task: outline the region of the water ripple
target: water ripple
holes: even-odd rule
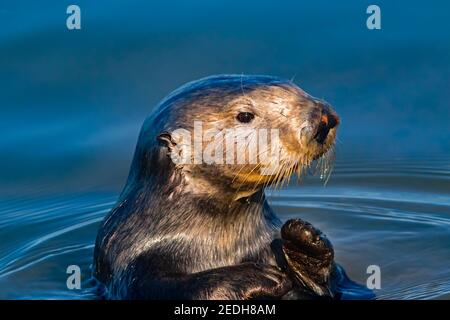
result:
[[[270,203],[283,220],[299,217],[311,222],[325,232],[334,243],[337,262],[342,265],[352,279],[363,284],[367,278],[366,269],[368,265],[378,264],[382,271],[382,289],[375,292],[377,299],[438,299],[450,297],[450,249],[450,208],[449,185],[450,167],[447,159],[432,159],[416,162],[399,159],[398,161],[377,161],[364,163],[356,160],[338,163],[331,179],[326,188],[315,177],[306,177],[299,186],[292,184],[282,190],[268,190],[267,195]],[[84,279],[89,279],[93,247],[99,222],[116,201],[117,194],[90,191],[73,194],[49,196],[42,194],[25,197],[5,198],[0,200],[0,225],[3,240],[0,244],[0,285],[8,290],[0,294],[0,298],[38,298],[95,299],[94,286],[85,281],[83,290],[78,293],[65,288],[66,268],[69,264],[80,264]],[[349,288],[349,299],[353,295]]]

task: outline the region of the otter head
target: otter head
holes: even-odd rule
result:
[[[233,194],[235,199],[248,196],[268,185],[279,183],[327,153],[333,146],[339,121],[338,116],[326,102],[310,96],[290,81],[268,76],[223,75],[210,77],[189,83],[176,90],[160,103],[152,115],[147,119],[140,136],[135,159],[138,170],[149,173],[165,170],[182,175],[188,189],[192,191],[210,193],[216,191],[222,194]],[[170,163],[168,168],[166,161]]]

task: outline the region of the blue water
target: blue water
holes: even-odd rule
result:
[[[307,92],[331,102],[341,117],[334,171],[326,186],[317,176],[309,176],[299,184],[268,193],[272,206],[282,219],[300,217],[311,222],[325,232],[334,244],[337,260],[355,281],[365,284],[367,265],[378,265],[381,269],[381,290],[374,290],[378,299],[450,299],[450,129],[450,3],[434,0],[433,6],[417,1],[376,1],[382,12],[382,30],[370,31],[365,27],[367,1],[347,1],[343,3],[324,1],[180,1],[169,4],[164,1],[109,1],[101,4],[91,1],[76,1],[82,12],[82,30],[68,31],[65,25],[67,3],[46,1],[2,1],[0,5],[0,299],[88,299],[97,298],[89,280],[93,246],[99,222],[113,205],[125,180],[141,124],[156,103],[172,90],[185,82],[211,74],[224,73],[269,74],[292,79]],[[82,290],[68,290],[66,286],[66,267],[72,264],[80,265],[82,272]]]

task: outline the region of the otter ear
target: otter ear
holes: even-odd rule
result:
[[[170,150],[172,150],[176,145],[176,144],[172,138],[171,134],[167,132],[162,132],[157,136],[157,140]]]

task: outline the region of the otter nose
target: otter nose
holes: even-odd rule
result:
[[[318,143],[323,144],[325,141],[327,137],[330,130],[338,125],[339,121],[338,117],[330,112],[329,108],[325,107],[326,108],[323,108],[319,124],[315,135],[314,138]]]

